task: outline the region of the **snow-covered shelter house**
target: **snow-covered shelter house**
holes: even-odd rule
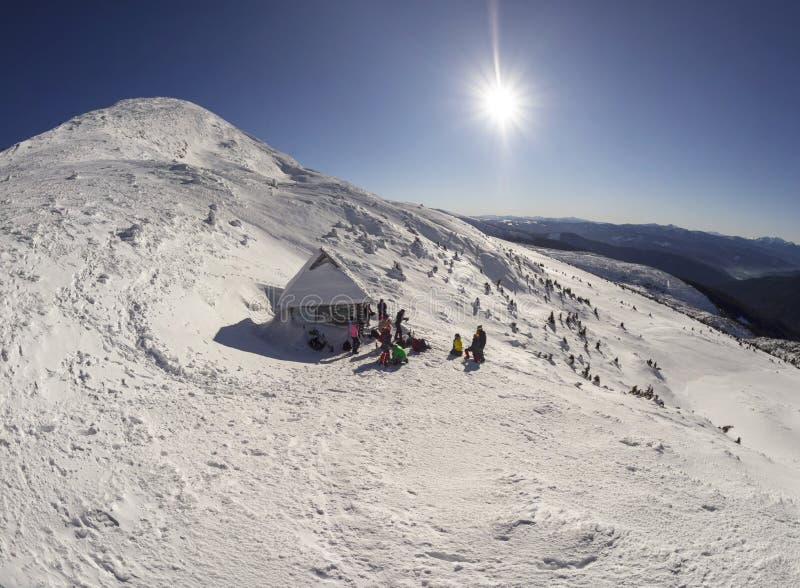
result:
[[[288,283],[278,301],[281,319],[303,322],[317,322],[341,325],[354,318],[364,319],[367,304],[372,303],[373,299],[364,287],[339,258],[330,252],[320,248]]]

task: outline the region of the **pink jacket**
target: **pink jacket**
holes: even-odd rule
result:
[[[357,338],[359,334],[357,325],[353,324],[350,324],[348,328],[349,332],[349,335],[354,338]]]

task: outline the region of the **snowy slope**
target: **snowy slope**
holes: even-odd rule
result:
[[[532,247],[537,251],[554,258],[616,283],[630,287],[657,301],[696,319],[701,322],[738,338],[749,338],[753,336],[747,327],[737,322],[722,316],[714,304],[703,294],[695,288],[670,274],[652,267],[615,260],[595,253],[583,251],[567,251]]]
[[[452,217],[424,207],[387,202],[334,178],[308,170],[196,105],[169,99],[131,100],[79,117],[0,154],[0,411],[0,481],[0,586],[480,585],[484,586],[797,585],[800,581],[800,371],[637,294],[544,255],[494,240]],[[337,253],[368,288],[411,316],[409,326],[435,346],[399,369],[378,370],[370,343],[358,355],[316,354],[302,345],[302,333],[271,324],[272,299],[319,245]],[[446,357],[454,331],[469,336],[478,322],[488,331],[487,363],[478,366]],[[587,331],[589,350],[566,323],[545,324],[551,313],[577,312]],[[625,393],[651,384],[666,406]],[[483,293],[485,280],[501,279],[506,293]],[[598,386],[580,376],[587,362]]]
[[[553,257],[606,279],[640,288],[655,296],[661,296],[665,302],[677,303],[681,302],[709,313],[716,313],[717,309],[707,297],[691,286],[677,278],[663,271],[643,265],[624,262],[602,256],[594,253],[581,251],[542,250],[546,255]]]

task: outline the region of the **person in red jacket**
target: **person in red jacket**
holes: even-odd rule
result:
[[[388,365],[390,357],[392,345],[392,340],[391,329],[387,327],[381,333],[379,338],[381,354],[379,358],[379,363],[382,365]]]

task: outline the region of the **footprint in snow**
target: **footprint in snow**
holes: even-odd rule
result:
[[[450,562],[459,562],[474,563],[473,560],[460,555],[437,551],[424,552],[426,556],[437,559]]]
[[[104,528],[120,527],[118,520],[108,513],[100,509],[96,509],[85,512],[81,515],[70,523],[74,526],[83,526],[97,530]]]
[[[540,568],[553,570],[558,569],[582,569],[593,563],[597,560],[597,556],[589,556],[579,559],[565,559],[550,557],[545,557],[539,565]]]
[[[330,564],[324,567],[316,566],[312,567],[310,571],[320,579],[341,579],[341,575],[337,573],[338,567],[334,564]]]
[[[500,528],[498,534],[496,534],[494,538],[499,541],[510,541],[513,533],[518,527],[523,526],[533,525],[536,523],[529,519],[517,519],[511,523],[503,526]]]

